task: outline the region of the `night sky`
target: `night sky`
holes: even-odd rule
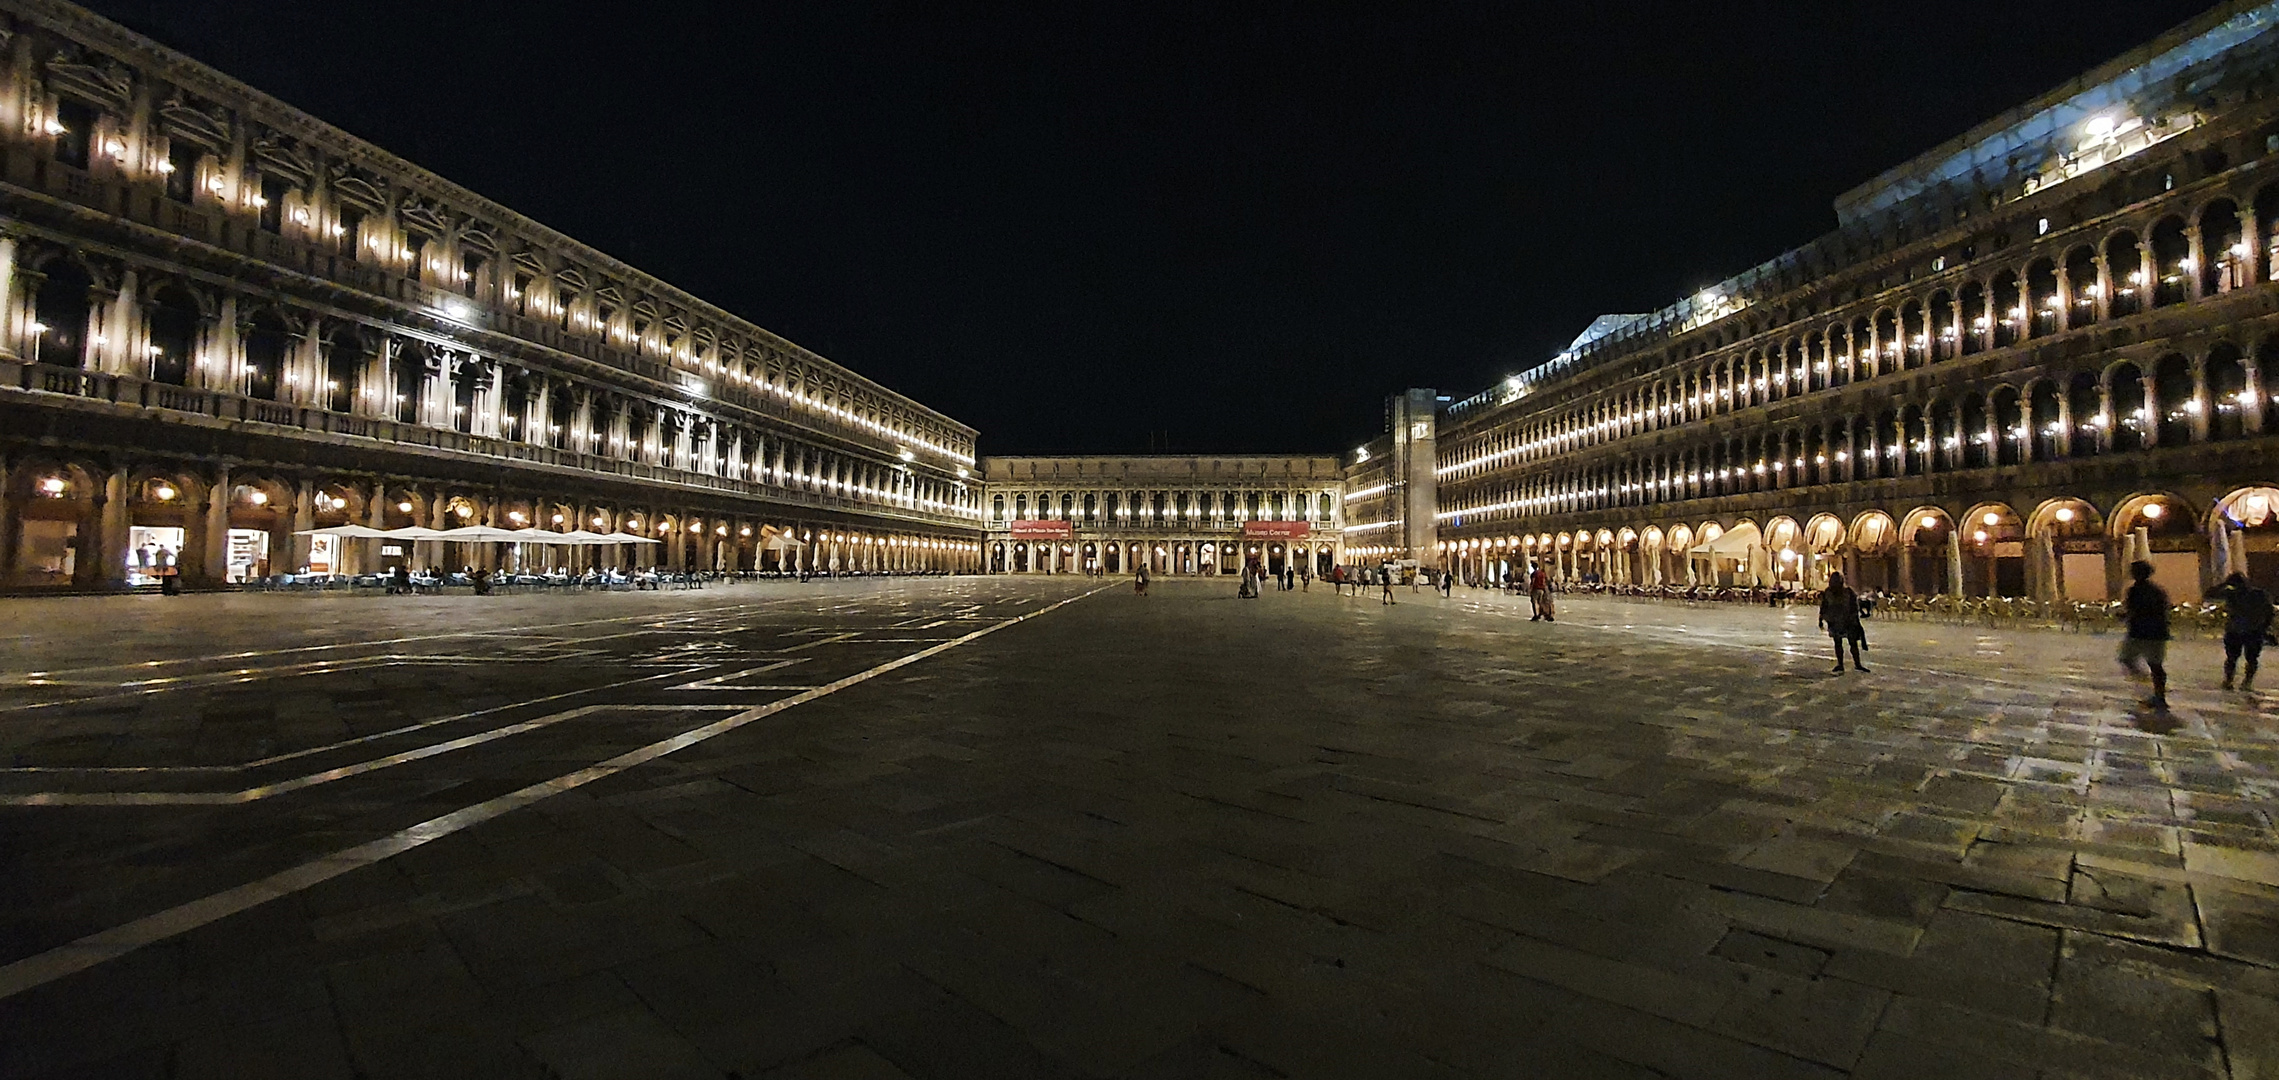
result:
[[[1598,313],[1650,310],[1828,231],[1836,194],[2205,10],[2190,0],[1706,4],[1073,4],[653,3],[626,5],[95,0],[90,6],[232,75],[981,429],[983,453],[1340,452],[1380,430],[1384,395],[1413,384],[1460,396],[1556,352]]]

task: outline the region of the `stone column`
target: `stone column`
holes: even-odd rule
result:
[[[97,519],[99,532],[93,547],[99,573],[96,583],[105,589],[120,590],[127,587],[125,563],[129,549],[130,530],[127,491],[127,471],[123,468],[114,468],[104,475]]]
[[[1947,595],[1958,598],[1964,595],[1962,575],[1961,530],[1959,525],[1949,530],[1947,548],[1947,570],[1948,580]]]
[[[297,534],[302,531],[314,528],[313,516],[314,484],[304,478],[296,483],[293,511],[284,549],[288,556],[286,572],[298,573],[301,568],[309,563],[313,545],[313,537]],[[277,542],[273,540],[273,551]]]
[[[219,585],[227,581],[227,552],[230,502],[233,486],[228,466],[217,468],[214,486],[209,489],[205,518],[206,524],[199,560],[204,581],[211,585]]]

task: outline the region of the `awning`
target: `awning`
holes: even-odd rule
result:
[[[485,526],[468,526],[441,531],[431,538],[433,539],[456,542],[518,542],[523,539],[514,531]]]
[[[1753,523],[1745,522],[1720,534],[1717,538],[1692,548],[1688,554],[1696,556],[1709,556],[1739,559],[1747,558],[1751,550],[1762,546],[1763,541],[1759,528]]]

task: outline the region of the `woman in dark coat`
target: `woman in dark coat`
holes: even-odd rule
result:
[[[1861,672],[1867,671],[1860,659],[1860,651],[1864,643],[1864,628],[1861,617],[1859,596],[1845,582],[1840,571],[1829,574],[1827,587],[1823,590],[1819,610],[1819,623],[1832,638],[1836,654],[1834,673],[1844,672],[1844,651],[1846,643],[1850,642],[1854,670]]]

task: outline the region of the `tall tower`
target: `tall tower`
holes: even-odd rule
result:
[[[1389,399],[1388,408],[1394,459],[1391,479],[1398,487],[1398,504],[1402,522],[1398,531],[1405,558],[1418,560],[1422,565],[1437,565],[1437,495],[1436,412],[1438,396],[1433,388],[1412,388]]]

